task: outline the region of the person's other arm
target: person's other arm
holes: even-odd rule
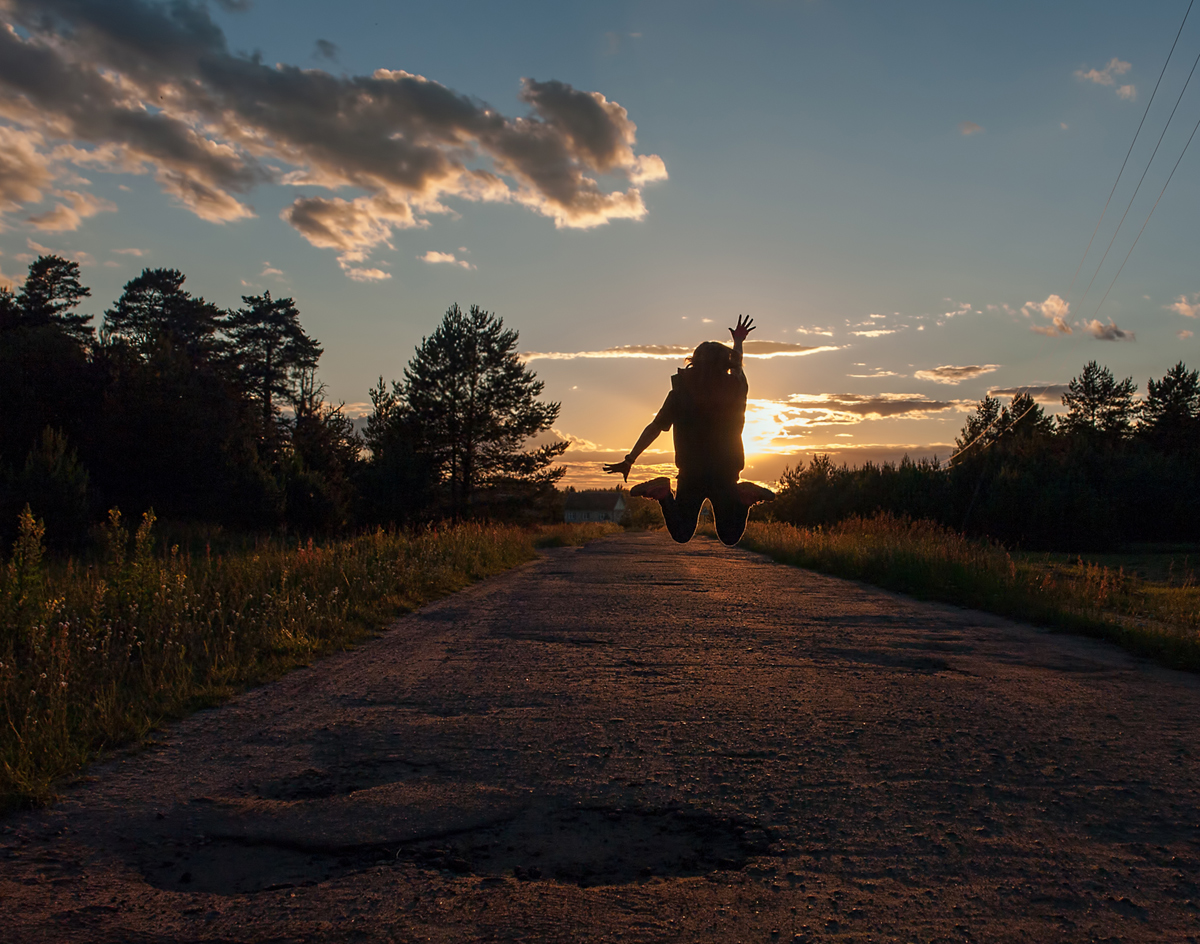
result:
[[[628,482],[628,475],[637,459],[654,441],[660,433],[670,428],[673,418],[673,394],[668,394],[667,399],[656,417],[643,431],[632,449],[621,462],[603,465],[603,471],[612,474],[622,474],[624,481]]]

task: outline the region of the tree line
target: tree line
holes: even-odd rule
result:
[[[22,286],[0,290],[0,536],[6,537],[26,502],[46,522],[48,540],[59,547],[78,548],[110,506],[134,515],[152,507],[161,519],[210,523],[246,531],[277,530],[324,534],[365,526],[409,524],[443,517],[549,515],[563,470],[553,464],[566,442],[527,448],[529,439],[551,428],[560,406],[538,400],[544,387],[516,356],[517,334],[492,312],[452,305],[433,334],[422,341],[400,380],[379,383],[370,394],[372,409],[361,432],[340,404],[330,403],[316,373],[323,347],[303,329],[294,299],[248,294],[237,309],[224,309],[188,291],[181,270],[145,268],[104,313],[99,329],[80,307],[91,295],[75,262],[50,254],[32,261]]]
[[[807,526],[828,525],[848,517],[890,513],[934,520],[957,530],[986,535],[1010,545],[1041,549],[1098,550],[1135,542],[1194,542],[1200,534],[1200,372],[1178,363],[1162,378],[1149,380],[1145,400],[1140,400],[1132,377],[1118,381],[1109,369],[1091,360],[1061,396],[1066,412],[1051,418],[1027,391],[1005,403],[986,395],[968,417],[956,442],[957,452],[947,465],[929,460],[837,467],[823,454],[782,474],[778,500],[766,509],[778,519]]]

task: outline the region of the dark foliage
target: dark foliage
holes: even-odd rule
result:
[[[827,456],[816,456],[808,465],[784,472],[777,501],[767,508],[775,518],[800,525],[829,525],[853,516],[868,517],[881,512],[933,520],[956,530],[985,535],[1017,547],[1079,551],[1110,548],[1133,542],[1195,542],[1200,529],[1200,375],[1179,363],[1162,380],[1149,380],[1147,401],[1140,405],[1132,378],[1120,381],[1093,360],[1071,383],[1062,401],[1069,411],[1055,422],[1025,393],[1006,406],[987,396],[969,416],[956,443],[958,450],[948,465],[925,461],[846,468],[833,466]]]
[[[0,536],[6,543],[25,503],[46,525],[46,539],[57,549],[80,549],[107,509],[116,506],[133,516],[151,508],[182,532],[194,526],[332,534],[352,528],[419,523],[448,512],[515,519],[550,516],[561,471],[549,465],[566,444],[525,449],[525,440],[549,427],[559,407],[535,400],[543,387],[515,356],[516,333],[476,307],[466,316],[455,306],[414,358],[404,382],[370,392],[374,409],[363,438],[340,406],[327,402],[315,372],[323,349],[303,328],[293,299],[244,295],[242,308],[229,312],[185,290],[185,275],[177,269],[147,269],[126,284],[96,339],[88,315],[75,311],[91,293],[79,280],[79,265],[55,256],[41,256],[18,291],[0,291]]]

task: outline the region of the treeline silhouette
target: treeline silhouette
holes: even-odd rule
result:
[[[524,442],[553,424],[559,404],[538,402],[543,386],[516,356],[517,334],[489,311],[450,307],[434,335],[425,339],[400,380],[371,391],[373,410],[361,434],[340,406],[328,401],[316,371],[323,348],[305,332],[294,300],[264,294],[243,296],[241,308],[226,311],[186,290],[182,271],[149,268],[127,283],[97,329],[78,308],[90,295],[75,262],[45,254],[30,264],[25,282],[14,291],[0,289],[0,537],[7,541],[26,502],[45,523],[48,543],[69,550],[86,544],[91,529],[114,505],[133,517],[152,507],[160,519],[209,523],[244,531],[279,530],[323,535],[363,526],[408,524],[443,517],[548,517],[562,470],[550,464],[567,446],[565,442],[525,450]]]
[[[1133,542],[1191,542],[1200,534],[1200,373],[1178,362],[1162,379],[1148,381],[1146,400],[1139,400],[1133,378],[1117,381],[1108,369],[1091,360],[1061,398],[1067,412],[1050,418],[1028,392],[1015,396],[1007,406],[987,395],[969,416],[957,440],[955,458],[946,466],[933,459],[838,468],[824,454],[782,474],[777,501],[763,508],[776,519],[804,526],[828,525],[853,516],[870,516],[881,512],[932,520],[957,530],[988,536],[1011,546],[1077,551],[1110,549]]]

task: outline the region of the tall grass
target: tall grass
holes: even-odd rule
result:
[[[1200,590],[1188,580],[1182,587],[1144,581],[1119,569],[1079,560],[1073,566],[1034,558],[1015,558],[1000,545],[963,536],[930,521],[914,521],[885,514],[869,519],[851,518],[833,527],[807,529],[779,523],[751,522],[742,544],[782,562],[860,580],[925,599],[944,601],[1029,621],[1052,628],[1108,639],[1131,651],[1176,668],[1200,671]]]
[[[274,677],[325,652],[350,645],[384,626],[393,616],[534,557],[536,545],[580,543],[616,527],[557,527],[538,532],[512,527],[464,524],[414,534],[379,532],[323,545],[264,543],[252,551],[222,555],[154,554],[154,516],[148,513],[131,536],[118,512],[112,512],[103,535],[103,560],[91,566],[47,562],[42,553],[43,526],[27,511],[20,517],[18,537],[0,580],[0,809],[51,798],[54,780],[77,771],[103,749],[141,738],[162,720],[220,700],[242,687]]]

